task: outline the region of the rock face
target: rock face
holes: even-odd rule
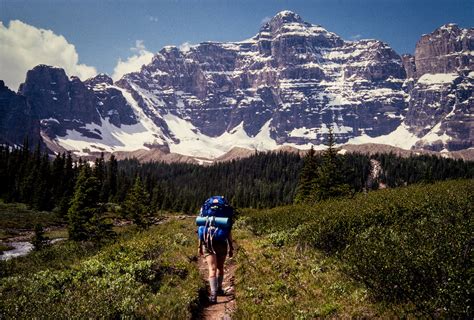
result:
[[[40,135],[40,128],[38,118],[34,111],[23,96],[17,94],[6,87],[3,81],[0,80],[0,144],[16,145],[19,146],[24,144],[26,138],[32,147],[39,143],[42,145]]]
[[[103,119],[107,118],[109,122],[115,126],[120,128],[122,124],[129,125],[137,124],[137,118],[130,106],[122,94],[122,92],[113,86],[113,80],[108,76],[104,74],[100,74],[95,77],[87,80],[84,84],[94,95],[94,101],[95,107]]]
[[[319,26],[304,22],[298,14],[284,10],[264,25],[255,37],[241,42],[231,43],[219,43],[205,42],[182,51],[175,47],[166,47],[155,56],[151,64],[145,66],[138,72],[126,75],[117,84],[132,91],[142,109],[178,143],[180,136],[166,125],[166,120],[175,117],[188,121],[202,134],[213,137],[220,136],[241,124],[248,136],[256,136],[265,124],[269,127],[270,137],[278,143],[312,143],[319,144],[325,141],[329,126],[332,126],[339,142],[343,142],[362,133],[374,136],[387,134],[400,125],[406,94],[401,88],[406,75],[401,58],[386,44],[375,40],[347,41]]]
[[[422,138],[416,147],[439,151],[444,150],[458,150],[470,148],[474,140],[472,113],[474,106],[474,29],[460,29],[456,24],[448,24],[439,28],[429,35],[424,35],[417,44],[414,57],[411,57],[405,65],[408,74],[410,74],[409,87],[411,87],[407,113],[405,122],[413,133]]]
[[[47,136],[51,140],[73,134],[82,136],[86,139],[95,139],[99,141],[103,139],[103,133],[100,128],[105,120],[119,128],[123,125],[137,124],[136,116],[120,91],[113,87],[113,82],[111,78],[102,74],[83,82],[78,77],[68,77],[63,69],[43,65],[39,65],[28,72],[24,83],[20,86],[19,94],[31,108],[41,129],[42,134]],[[81,151],[76,149],[72,150]]]
[[[423,35],[416,45],[415,54],[415,60],[417,76],[419,77],[427,73],[435,74],[440,73],[447,73],[456,72],[460,70],[473,70],[474,64],[474,58],[472,54],[474,47],[474,29],[461,29],[455,24],[446,24],[437,29],[429,35]]]
[[[100,123],[100,117],[95,108],[93,95],[78,78],[74,77],[70,80],[63,69],[44,65],[40,65],[27,72],[25,83],[21,84],[18,93],[25,97],[39,118],[43,130],[50,136],[62,136],[66,134],[66,130],[79,128],[81,124],[90,123]],[[94,136],[95,134],[83,131],[84,135]]]
[[[276,149],[282,146],[319,145],[325,142],[331,126],[338,143],[385,143],[404,148],[420,148],[432,150],[459,150],[472,147],[473,138],[472,121],[474,75],[473,68],[473,29],[462,29],[453,24],[448,24],[421,38],[413,55],[400,56],[385,43],[377,40],[347,41],[320,26],[305,22],[298,14],[283,10],[265,24],[254,37],[240,42],[206,42],[180,49],[169,45],[155,55],[151,63],[113,83],[111,77],[101,74],[82,83],[78,78],[68,78],[62,69],[45,66],[39,66],[30,71],[18,94],[5,93],[9,102],[0,102],[2,106],[13,103],[19,114],[27,113],[32,122],[31,131],[40,126],[42,135],[63,148],[83,154],[105,151],[128,151],[153,148],[165,153],[169,152],[197,157],[217,158],[233,148],[262,149]]]

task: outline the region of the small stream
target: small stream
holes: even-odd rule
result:
[[[9,259],[27,255],[28,254],[33,250],[33,244],[29,242],[25,241],[19,241],[17,242],[6,242],[5,244],[9,246],[13,247],[13,249],[5,251],[3,251],[3,254],[0,254],[0,260],[7,260]],[[64,238],[58,238],[56,239],[50,240],[49,243],[52,244],[57,242],[67,240]]]
[[[0,254],[0,260],[6,260],[17,257],[26,255],[32,251],[33,249],[33,245],[29,242],[7,242],[6,245],[13,247],[13,249],[9,250],[3,252],[3,254]]]

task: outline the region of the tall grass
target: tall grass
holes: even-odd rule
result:
[[[3,203],[0,199],[0,229],[33,229],[36,224],[41,224],[45,226],[64,223],[57,215],[51,212],[33,210],[28,208],[26,204],[16,203]]]
[[[442,182],[430,185],[418,185],[396,189],[384,190],[358,195],[354,199],[332,200],[320,203],[313,206],[292,206],[282,207],[271,210],[245,212],[242,223],[246,224],[257,234],[268,234],[275,244],[294,243],[300,246],[307,246],[321,250],[342,260],[347,273],[366,284],[374,298],[379,300],[397,304],[404,303],[411,305],[418,311],[431,316],[468,317],[472,316],[471,307],[473,263],[472,247],[474,242],[473,208],[474,202],[474,180],[461,180]]]
[[[56,265],[52,268],[38,268],[29,274],[18,271],[0,279],[0,314],[6,318],[68,319],[73,318],[154,318],[181,319],[191,317],[198,303],[198,292],[205,286],[193,261],[195,250],[194,228],[191,222],[176,221],[155,227],[148,231],[132,235],[126,234],[115,243],[105,247],[93,255],[61,267]]]

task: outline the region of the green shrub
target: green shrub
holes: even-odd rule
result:
[[[190,318],[197,304],[198,292],[204,286],[198,271],[190,257],[196,252],[193,244],[194,228],[191,222],[171,222],[134,235],[124,234],[125,238],[104,248],[94,255],[62,268],[48,269],[28,273],[19,273],[0,279],[0,314],[6,318],[70,319],[81,318]],[[177,237],[173,236],[176,230],[182,231]],[[49,248],[40,252],[48,252]]]
[[[32,230],[37,223],[41,224],[45,226],[55,225],[64,223],[56,214],[49,212],[32,210],[28,208],[27,205],[19,203],[4,203],[0,201],[0,230],[13,229],[28,229]]]
[[[426,185],[416,185],[402,188],[377,191],[358,195],[353,199],[331,200],[319,203],[313,206],[290,206],[255,212],[245,212],[247,224],[255,234],[271,234],[270,238],[275,245],[281,245],[289,241],[302,246],[308,246],[322,250],[341,259],[346,265],[346,272],[365,283],[374,297],[387,302],[412,304],[421,312],[452,317],[461,317],[472,316],[471,304],[473,268],[472,264],[474,184],[474,180],[458,180]],[[292,235],[286,238],[282,235]]]

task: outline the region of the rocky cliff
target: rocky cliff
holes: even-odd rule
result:
[[[0,144],[6,144],[12,146],[20,146],[24,144],[27,138],[29,145],[33,147],[39,143],[42,145],[40,134],[39,118],[31,106],[27,102],[26,98],[24,96],[17,94],[6,87],[4,81],[0,80]]]
[[[448,24],[421,38],[413,55],[400,56],[386,43],[376,40],[347,41],[322,27],[304,21],[298,14],[283,10],[265,24],[254,37],[240,42],[205,42],[182,49],[169,46],[157,53],[150,64],[114,83],[110,77],[102,74],[83,82],[74,77],[68,78],[62,69],[45,66],[39,66],[28,72],[25,82],[12,100],[11,93],[6,94],[20,112],[32,113],[30,130],[41,127],[42,134],[52,143],[81,155],[104,151],[131,151],[141,149],[159,149],[161,153],[173,152],[195,157],[217,158],[235,147],[264,150],[276,149],[283,145],[301,147],[324,144],[331,127],[339,144],[382,143],[405,148],[420,148],[439,151],[469,149],[474,139],[472,132],[473,86],[473,29],[463,29],[453,24]]]
[[[462,29],[454,24],[447,24],[437,29],[431,34],[423,35],[417,44],[414,57],[406,58],[405,66],[410,77],[407,81],[410,95],[408,102],[408,110],[405,121],[412,132],[422,139],[416,143],[416,147],[438,151],[445,150],[458,150],[470,148],[474,140],[472,115],[474,106],[474,29]]]
[[[386,44],[378,40],[345,41],[322,27],[304,22],[299,15],[287,10],[278,14],[260,29],[257,35],[245,41],[233,43],[203,43],[184,50],[173,47],[166,47],[155,56],[151,64],[145,66],[138,72],[127,75],[116,84],[131,91],[143,110],[177,142],[181,139],[179,131],[164,124],[175,118],[187,120],[198,132],[211,137],[218,137],[240,126],[252,138],[264,129],[276,143],[319,144],[325,141],[329,127],[333,127],[339,143],[364,133],[372,137],[387,134],[400,125],[406,97],[402,87],[406,74],[400,57]]]

